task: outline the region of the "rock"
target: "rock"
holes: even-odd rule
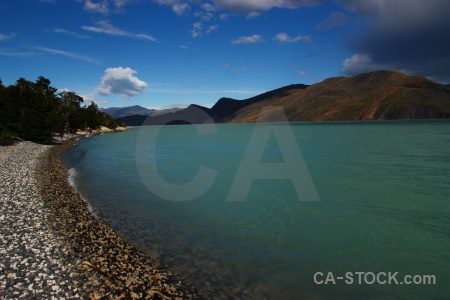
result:
[[[18,298],[39,299],[86,298],[91,295],[96,299],[118,298],[121,294],[126,298],[147,298],[151,295],[157,298],[179,298],[202,299],[196,289],[175,276],[167,276],[168,272],[158,261],[129,243],[126,238],[117,233],[90,214],[88,206],[68,182],[68,173],[59,158],[60,152],[75,143],[74,139],[61,145],[53,146],[45,146],[27,142],[22,142],[6,147],[0,147],[0,218],[2,225],[0,229],[0,239],[2,247],[0,263],[0,299],[14,299]],[[86,260],[103,272],[91,267],[83,265]]]

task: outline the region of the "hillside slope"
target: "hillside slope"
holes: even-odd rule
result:
[[[145,119],[144,125],[180,124],[184,124],[189,123],[194,124],[209,123],[213,122],[218,123],[225,123],[234,118],[236,112],[252,104],[257,104],[261,106],[266,105],[270,105],[271,102],[286,96],[288,96],[300,90],[307,88],[307,86],[302,84],[293,84],[258,95],[245,100],[237,100],[229,98],[221,98],[211,109],[197,105],[191,105],[185,109],[174,112],[151,117]],[[129,121],[132,118],[128,117],[129,118],[121,118],[125,122]],[[142,119],[142,117],[136,117],[132,120]]]
[[[357,75],[353,77],[342,77],[330,78],[289,95],[270,101],[266,105],[282,106],[286,113],[288,120],[292,122],[301,121],[368,120],[415,119],[431,119],[450,118],[450,86],[441,84],[420,76],[409,76],[399,72],[381,70]],[[257,122],[261,105],[252,104],[236,112],[233,117],[228,119],[228,122],[238,123],[245,122]]]
[[[295,93],[304,90],[309,86],[302,84],[293,84],[270,91],[250,98],[245,100],[237,100],[229,98],[222,98],[211,108],[209,112],[211,117],[217,122],[228,122],[235,117],[237,112],[250,106],[255,107],[260,107],[264,106],[271,105],[270,103],[284,97],[291,95]]]

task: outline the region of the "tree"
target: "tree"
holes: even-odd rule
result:
[[[20,99],[23,103],[22,104],[20,124],[20,136],[25,139],[41,143],[50,143],[53,137],[53,133],[58,131],[64,121],[63,117],[58,113],[59,103],[56,93],[57,89],[50,86],[51,81],[41,76],[34,83],[20,79],[18,82],[19,90],[21,94]]]
[[[98,106],[93,102],[91,102],[91,104],[87,107],[86,112],[86,118],[87,126],[93,129],[95,129],[99,128],[102,124],[101,114],[98,110]]]
[[[83,98],[75,93],[68,91],[57,93],[57,89],[51,86],[51,81],[41,76],[34,83],[23,78],[19,78],[14,85],[5,87],[0,79],[0,137],[18,136],[24,139],[40,143],[51,143],[54,133],[61,132],[68,124],[71,131],[74,132],[78,129],[85,129],[86,126],[96,129],[101,126],[106,126],[115,129],[118,125],[123,126],[123,122],[99,111],[97,105],[93,102],[87,107],[80,107],[83,102]]]
[[[1,78],[0,81],[0,138],[6,135],[7,134],[6,131],[7,130],[6,125],[7,127],[6,120],[6,100],[7,102],[6,95],[6,89],[3,84]]]
[[[60,105],[59,112],[64,118],[64,123],[61,129],[63,131],[68,124],[69,129],[71,132],[76,131],[77,128],[83,128],[83,122],[77,118],[78,113],[80,109],[80,104],[84,102],[83,98],[75,93],[70,91],[64,91],[59,93],[59,97]]]

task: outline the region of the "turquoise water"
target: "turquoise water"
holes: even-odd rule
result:
[[[270,124],[263,127],[252,124],[190,125],[156,127],[137,127],[131,131],[81,139],[74,148],[63,155],[70,168],[74,185],[91,205],[95,214],[136,242],[159,255],[164,262],[191,280],[210,297],[237,299],[329,299],[368,298],[443,299],[450,293],[450,128],[449,121],[398,121],[394,122],[361,122]],[[318,285],[313,280],[316,271],[326,274],[332,272],[335,277],[345,276],[346,272],[398,272],[396,278],[400,283],[405,275],[434,275],[437,283],[433,285],[358,283],[358,275],[353,273],[353,285],[339,279]],[[288,168],[285,163],[293,158],[306,162],[298,164],[298,174],[288,173],[284,179],[274,173],[274,179],[267,179],[269,172],[279,166]],[[244,152],[251,157],[261,155],[261,165],[268,167],[239,173],[245,158]],[[249,190],[232,182],[243,173],[255,178]],[[231,188],[240,193],[248,193],[244,201],[227,201]],[[166,200],[164,189],[174,197],[182,193],[185,201]],[[317,193],[319,201],[308,201],[315,194],[301,192],[308,189]],[[296,188],[296,177],[303,183],[300,193]],[[196,176],[200,182],[189,185]]]

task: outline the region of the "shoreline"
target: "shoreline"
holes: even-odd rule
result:
[[[134,128],[130,126],[120,127],[116,127],[115,129],[111,129],[107,127],[103,126],[101,126],[97,129],[91,131],[93,132],[90,132],[86,130],[77,130],[75,134],[80,136],[91,135],[98,135],[106,133],[111,133],[128,131],[133,129]]]
[[[21,142],[14,145],[0,148],[1,177],[0,192],[2,207],[0,216],[2,244],[0,271],[0,299],[25,297],[34,299],[45,298],[136,299],[198,299],[202,298],[194,287],[166,269],[158,260],[128,241],[126,237],[114,231],[102,222],[92,216],[86,203],[69,183],[67,170],[60,160],[60,153],[72,146],[76,140],[72,139],[60,145],[48,146],[39,145],[29,142]],[[24,241],[20,228],[26,228],[27,232],[42,233],[43,237],[34,237]],[[23,182],[21,190],[7,184],[15,181],[16,177],[21,177]],[[14,243],[17,247],[9,247],[8,235],[15,239]],[[22,171],[15,174],[9,172],[19,166]],[[19,230],[14,226],[18,217],[21,221]],[[44,256],[43,263],[33,263],[39,257]],[[17,248],[22,249],[21,255],[17,256]],[[14,271],[16,266],[20,266],[21,272]],[[11,206],[17,211],[11,215]],[[29,195],[21,191],[30,191]],[[41,267],[50,264],[49,268]]]

